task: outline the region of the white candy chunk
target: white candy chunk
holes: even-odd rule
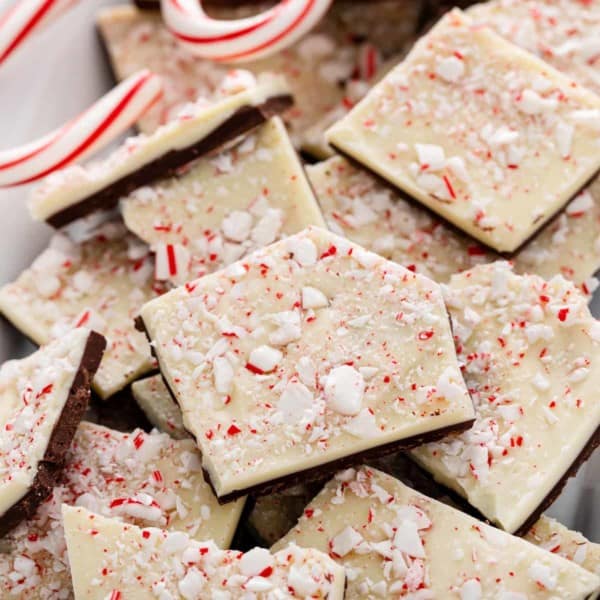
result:
[[[461,586],[460,591],[460,596],[461,600],[481,600],[482,596],[482,590],[480,582],[476,579],[469,579]]]
[[[333,553],[340,557],[344,557],[353,550],[363,541],[363,537],[352,527],[348,526],[331,540],[331,549]]]
[[[572,202],[570,202],[566,209],[566,214],[572,217],[581,216],[589,210],[593,208],[594,204],[594,200],[592,196],[589,191],[585,190],[575,197]]]
[[[310,387],[314,387],[316,382],[316,367],[313,360],[311,358],[304,356],[299,359],[296,369],[297,369],[298,376],[301,382]]]
[[[236,242],[244,242],[250,235],[253,220],[251,214],[245,211],[233,211],[223,220],[222,225],[223,233],[227,239]]]
[[[510,144],[516,141],[519,137],[519,133],[510,129],[506,127],[502,126],[497,129],[487,140],[490,146],[495,147],[506,145]]]
[[[242,69],[232,69],[227,73],[218,86],[217,93],[220,96],[226,96],[233,95],[252,88],[256,87],[257,81],[254,75],[250,71]]]
[[[374,415],[368,408],[363,408],[358,415],[351,419],[343,428],[346,431],[359,438],[369,438],[376,437],[379,433],[379,429]]]
[[[464,62],[455,56],[451,56],[441,59],[438,63],[435,70],[436,74],[446,81],[452,83],[457,82],[463,75],[465,71]]]
[[[243,575],[249,576],[260,575],[266,568],[275,566],[273,557],[267,549],[257,547],[244,554],[240,560],[240,569]]]
[[[292,254],[294,259],[302,266],[311,266],[317,263],[317,249],[312,240],[305,238],[294,238],[287,241],[287,250]]]
[[[417,524],[411,520],[402,520],[399,525],[394,536],[393,545],[398,549],[412,557],[419,558],[425,558],[426,556],[418,531]]]
[[[434,171],[443,169],[446,164],[444,149],[440,146],[431,144],[422,144],[416,143],[415,147],[421,168],[426,166],[428,170]]]
[[[310,410],[313,406],[314,401],[313,396],[309,389],[303,384],[295,380],[291,380],[287,385],[279,399],[278,408],[282,413],[285,422],[289,424],[294,424],[301,420],[305,414],[305,412]]]
[[[167,281],[178,276],[185,276],[189,268],[189,263],[191,256],[187,248],[180,244],[172,244],[158,243],[155,247],[155,279],[161,281]]]
[[[332,369],[327,378],[325,389],[325,394],[329,407],[333,410],[343,415],[353,416],[358,414],[362,407],[362,401],[364,393],[365,384],[364,379],[360,372],[348,365],[345,365]]]
[[[319,308],[328,306],[329,303],[327,297],[319,290],[313,287],[307,286],[302,288],[302,306],[304,309]]]
[[[314,595],[318,590],[318,583],[313,580],[306,572],[305,569],[302,569],[294,565],[292,565],[289,572],[288,579],[288,583],[294,590],[297,595],[308,598]]]
[[[273,314],[269,317],[279,328],[270,334],[269,339],[270,342],[275,345],[285,345],[300,338],[302,332],[301,327],[300,316],[297,311],[284,311],[282,312]]]
[[[557,581],[557,576],[550,567],[538,561],[534,561],[529,568],[528,573],[529,575],[534,581],[548,590],[552,590],[556,587]]]
[[[262,345],[252,350],[249,357],[249,364],[264,373],[268,373],[273,371],[281,361],[284,355],[278,350],[267,345]]]
[[[265,592],[270,590],[274,587],[273,583],[264,577],[256,576],[247,581],[244,587],[249,592],[258,593]]]
[[[213,362],[213,370],[215,389],[222,394],[228,394],[231,390],[232,383],[234,372],[230,362],[224,357],[217,357]]]
[[[572,141],[574,132],[574,128],[573,126],[563,122],[559,122],[555,129],[555,140],[560,154],[563,158],[567,158],[571,154]]]
[[[200,596],[204,583],[204,577],[196,568],[190,568],[183,578],[179,581],[178,587],[180,594],[187,600],[194,600]]]
[[[536,92],[529,89],[527,89],[522,92],[520,99],[517,103],[518,109],[522,112],[529,115],[535,115],[553,109],[557,106],[557,101],[553,99],[546,99],[542,97]]]

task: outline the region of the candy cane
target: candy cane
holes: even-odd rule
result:
[[[333,0],[284,0],[271,9],[253,17],[235,20],[215,20],[206,15],[199,0],[161,0],[162,14],[168,28],[179,41],[194,54],[201,57],[224,62],[240,62],[257,59],[274,53],[290,45],[314,27],[324,15],[331,4]]]
[[[0,65],[24,42],[34,33],[73,5],[78,0],[20,0],[0,17]]]
[[[37,180],[103,147],[126,130],[151,106],[162,96],[162,83],[159,77],[147,70],[143,70],[125,80],[84,112],[58,129],[33,142],[17,148],[0,152],[0,187],[19,185]]]

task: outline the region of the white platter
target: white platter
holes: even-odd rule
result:
[[[66,15],[38,34],[4,65],[0,69],[0,150],[24,143],[49,131],[88,106],[111,86],[111,77],[94,28],[94,14],[102,6],[119,3],[114,0],[95,0],[91,2],[81,2]],[[20,188],[13,190],[0,190],[0,284],[10,281],[33,259],[44,246],[50,234],[49,227],[30,221],[25,204],[29,190]],[[600,451],[593,458],[569,484],[550,512],[568,526],[579,529],[596,542],[600,542]],[[0,321],[0,363],[31,351],[32,347],[6,323]],[[600,292],[595,296],[592,308],[595,315],[600,318]],[[8,0],[0,0],[0,11],[12,2]]]

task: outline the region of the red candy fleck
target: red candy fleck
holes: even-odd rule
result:
[[[233,436],[238,434],[241,433],[241,429],[234,424],[233,424],[228,428],[227,433],[229,436]]]
[[[558,311],[558,318],[561,322],[565,322],[569,313],[569,308],[563,308]]]

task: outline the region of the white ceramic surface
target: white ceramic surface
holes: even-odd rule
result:
[[[88,106],[111,86],[111,78],[94,27],[94,15],[99,7],[119,3],[114,0],[94,0],[81,2],[72,10],[36,35],[0,68],[0,149],[24,143],[49,131]],[[49,227],[30,221],[25,204],[28,193],[26,187],[10,190],[0,190],[0,284],[11,280],[31,261],[44,246],[50,234]],[[568,526],[579,528],[594,540],[600,543],[600,451],[567,487],[550,512]],[[5,323],[0,321],[0,362],[17,357],[31,350],[31,346]],[[597,293],[593,303],[593,313],[600,318],[600,293]],[[0,11],[10,4],[10,0],[0,0]]]

